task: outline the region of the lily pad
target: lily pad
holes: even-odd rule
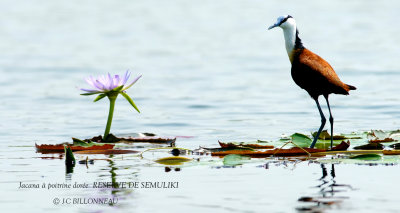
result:
[[[382,144],[378,143],[369,143],[367,144],[354,147],[354,149],[363,150],[381,150],[385,147]]]
[[[381,152],[385,155],[400,155],[400,150],[384,150]]]
[[[114,154],[124,154],[139,153],[139,151],[131,150],[112,149],[111,149],[107,149],[109,150],[86,150],[74,152],[76,154],[103,154],[107,155]]]
[[[232,142],[225,143],[220,141],[217,142],[220,144],[221,148],[244,148],[261,149],[271,149],[275,147],[272,145],[264,145],[256,144],[246,143],[242,142],[238,144],[236,144]]]
[[[392,138],[385,138],[383,139],[373,139],[369,140],[369,143],[380,143],[388,142],[392,142],[396,141]]]
[[[181,165],[186,162],[192,161],[194,159],[178,156],[171,156],[173,157],[169,157],[161,158],[155,161],[156,162],[165,165]]]
[[[381,155],[377,154],[362,154],[358,155],[350,156],[349,159],[353,159],[366,160],[379,160],[383,157]]]
[[[327,151],[326,150],[318,149],[306,148],[292,147],[294,148],[286,149],[278,149],[262,151],[241,150],[234,150],[219,152],[214,152],[210,154],[213,156],[224,156],[232,154],[241,155],[245,155],[256,158],[262,158],[274,155],[275,156],[301,156],[308,155],[308,153],[323,152]]]
[[[236,147],[220,148],[212,148],[200,147],[200,149],[203,149],[209,152],[222,152],[226,151],[239,150],[245,150],[254,151],[254,149],[253,148],[243,147]]]
[[[371,130],[371,131],[367,133],[368,138],[370,138],[372,140],[385,140],[386,138],[397,139],[395,138],[399,139],[400,137],[400,130],[391,131],[375,130]]]
[[[297,145],[301,147],[307,147],[311,145],[312,141],[312,139],[305,135],[300,133],[296,133],[292,135],[291,134],[291,138],[292,142],[293,142]]]
[[[35,144],[37,151],[43,153],[52,153],[63,152],[64,150],[64,146],[68,145],[71,149],[73,151],[92,150],[100,150],[113,149],[114,145],[114,144],[95,143],[91,142],[93,143],[87,143],[81,144],[83,143],[78,143],[79,145],[76,145],[77,143],[71,144],[66,143],[58,144],[43,144],[41,145]]]
[[[176,141],[176,137],[163,137],[153,136],[149,136],[145,134],[140,134],[145,136],[141,137],[117,137],[110,133],[107,137],[107,143],[111,142],[112,143],[153,143],[170,144],[175,142]],[[101,143],[105,142],[102,137],[101,135],[88,139],[83,140],[85,141],[93,141]]]
[[[309,137],[303,134],[300,133],[296,133],[292,135],[291,134],[292,142],[301,147],[308,147],[311,145],[312,141],[313,140]],[[315,148],[320,149],[325,149],[323,150],[329,149],[331,145],[331,141],[329,140],[317,140],[316,145],[315,143]],[[341,143],[343,141],[339,140],[335,140],[337,141],[333,141],[333,145],[335,146]]]
[[[231,155],[226,155],[223,159],[223,164],[226,166],[233,166],[242,165],[242,164],[247,162],[252,159],[250,158],[252,157],[242,155],[230,154]]]
[[[337,140],[354,139],[361,139],[361,137],[357,136],[352,137],[343,135],[333,135],[333,140]],[[329,140],[331,139],[331,135],[329,134],[327,130],[323,130],[320,134],[319,138],[317,139],[325,140]],[[315,137],[317,133],[318,132],[315,132],[311,134],[313,135],[311,136]]]

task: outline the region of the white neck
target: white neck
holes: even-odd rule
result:
[[[282,28],[283,30],[285,42],[285,44],[288,56],[291,57],[292,51],[293,51],[295,47],[296,37],[296,26],[294,22],[294,25],[290,25],[286,27]]]

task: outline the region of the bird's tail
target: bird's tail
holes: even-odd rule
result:
[[[346,85],[348,88],[348,90],[354,90],[358,89],[354,86],[346,84]]]

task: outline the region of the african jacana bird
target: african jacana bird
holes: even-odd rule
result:
[[[334,119],[333,119],[329,103],[328,96],[333,93],[336,94],[349,95],[349,90],[355,90],[356,87],[343,83],[328,62],[327,62],[319,56],[304,47],[301,40],[298,35],[299,33],[297,29],[295,19],[289,15],[278,17],[277,22],[268,28],[269,30],[276,27],[282,28],[284,35],[286,50],[292,65],[291,70],[291,74],[294,81],[298,86],[307,91],[310,96],[314,99],[318,108],[321,118],[321,125],[310,147],[313,148],[320,134],[326,123],[326,119],[321,109],[318,98],[322,94],[326,100],[330,116],[329,120],[331,125],[331,149],[333,145],[333,125]]]

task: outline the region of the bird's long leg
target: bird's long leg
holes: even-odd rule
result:
[[[312,144],[311,144],[310,148],[314,148],[316,142],[319,137],[320,134],[326,122],[326,119],[321,109],[320,105],[318,101],[318,98],[315,98],[315,101],[317,105],[321,118],[321,125],[316,135],[313,140]]]
[[[334,120],[331,113],[330,105],[328,100],[328,96],[324,96],[326,100],[329,111],[330,116],[329,119],[331,126],[331,150],[333,146],[333,124]]]

